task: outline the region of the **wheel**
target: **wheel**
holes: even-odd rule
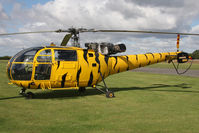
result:
[[[24,96],[25,94],[26,88],[22,88],[19,93],[20,95]]]
[[[86,91],[86,88],[84,87],[79,87],[79,90],[78,91],[82,93]]]
[[[21,90],[20,89],[19,95],[23,95],[22,96],[26,93],[24,92]]]
[[[114,92],[110,91],[109,90],[106,94],[107,99],[108,98],[112,98],[115,97],[114,94]]]
[[[29,99],[33,99],[34,97],[34,93],[31,92],[27,92],[26,94],[26,98]]]

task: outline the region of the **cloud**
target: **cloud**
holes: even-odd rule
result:
[[[53,0],[55,1],[50,1],[44,4],[37,4],[32,6],[32,8],[24,8],[20,3],[14,2],[10,14],[7,15],[0,3],[0,16],[1,20],[0,25],[6,28],[0,28],[0,33],[13,29],[20,32],[25,31],[49,30],[66,29],[71,27],[71,26],[79,28],[80,27],[100,29],[115,29],[138,30],[172,31],[179,32],[198,32],[199,27],[192,27],[192,23],[199,15],[197,11],[199,4],[193,0],[185,1],[187,0],[175,0],[171,1],[159,0],[106,0],[78,0],[74,1],[68,0]],[[176,37],[175,35],[159,35],[112,33],[85,33],[80,35],[82,43],[90,41],[98,42],[102,42],[106,41],[115,43],[120,42],[127,43],[128,49],[127,53],[133,53],[129,51],[144,53],[149,51],[154,52],[166,51],[166,50],[170,51],[175,49]],[[47,45],[53,42],[59,44],[64,36],[64,34],[51,33],[49,34],[45,34],[23,35],[0,37],[0,50],[3,50],[0,55],[12,54],[24,47]],[[182,48],[189,51],[194,50],[198,45],[196,37],[183,37],[181,40]],[[10,50],[10,47],[17,49],[15,50]],[[190,46],[184,45],[189,42]]]
[[[0,31],[1,33],[5,33],[6,32],[5,25],[5,21],[9,20],[9,17],[5,12],[3,8],[1,2],[0,5],[0,21],[1,19],[0,24]]]
[[[0,5],[0,19],[4,20],[8,20],[8,17],[3,8],[1,4]]]

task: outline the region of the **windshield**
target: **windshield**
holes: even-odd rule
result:
[[[25,49],[21,51],[11,58],[8,65],[7,70],[8,76],[10,80],[12,76],[13,81],[14,80],[31,80],[32,70],[34,57],[37,52],[44,47],[34,47],[32,48]]]

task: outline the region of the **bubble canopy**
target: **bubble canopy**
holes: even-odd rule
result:
[[[33,61],[35,56],[38,51],[44,48],[45,47],[33,47],[31,48],[25,49],[21,51],[11,58],[8,63],[7,69],[7,73],[10,80],[31,80],[33,64]]]

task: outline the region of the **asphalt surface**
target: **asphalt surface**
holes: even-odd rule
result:
[[[176,71],[174,70],[176,69],[172,69],[158,68],[150,68],[145,67],[141,68],[138,68],[131,71],[138,72],[145,72],[150,73],[165,74],[178,75]],[[182,74],[182,75],[194,77],[199,77],[199,70],[189,70],[184,74]],[[186,70],[179,70],[179,72],[183,72]]]

